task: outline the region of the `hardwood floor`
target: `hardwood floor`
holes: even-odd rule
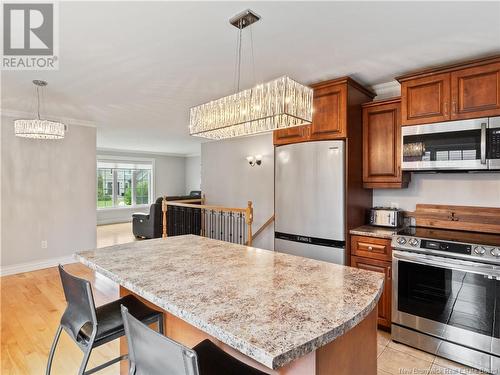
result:
[[[48,352],[61,317],[66,305],[57,269],[54,267],[37,271],[2,277],[0,282],[1,294],[1,374],[44,374]],[[82,357],[81,351],[63,332],[54,358],[52,374],[57,375],[76,374]],[[118,298],[118,286],[100,275],[96,276],[86,267],[80,264],[71,264],[66,266],[68,272],[92,281],[94,297],[97,305],[109,302]],[[94,350],[90,358],[89,369],[109,359],[119,355],[119,344],[117,340]],[[119,374],[119,365],[115,364],[100,374]]]
[[[51,344],[62,314],[66,305],[57,269],[54,267],[37,271],[1,277],[0,282],[1,297],[0,370],[0,374],[43,374]],[[103,276],[96,275],[87,267],[76,263],[65,266],[69,273],[91,280],[96,306],[119,298],[118,286]],[[53,362],[52,374],[57,375],[76,374],[83,354],[64,332],[59,342]],[[131,223],[97,226],[97,248],[134,241],[136,237],[132,235]],[[119,341],[106,344],[94,350],[91,356],[88,369],[119,355]],[[116,364],[98,373],[105,375],[119,375],[119,364]]]
[[[1,299],[0,370],[1,375],[14,374],[44,374],[47,357],[58,323],[66,305],[57,270],[58,269],[54,267],[37,271],[1,277],[0,282]],[[479,372],[406,346],[391,342],[389,333],[378,331],[378,375],[410,373],[417,374],[479,374]],[[103,276],[97,275],[81,264],[71,264],[66,266],[69,272],[91,281],[96,305],[100,305],[118,298],[119,294],[118,286]],[[63,332],[54,359],[52,375],[66,375],[75,374],[79,366],[82,354],[73,342]],[[128,242],[135,240],[131,231],[130,223],[98,226],[97,235],[98,247]],[[89,369],[119,355],[119,344],[118,340],[94,350],[89,363]],[[119,364],[116,364],[98,373],[105,375],[119,375]]]
[[[128,222],[127,223],[111,224],[107,225],[103,225],[97,226],[97,248],[104,247],[124,243],[131,242],[136,240],[132,232],[132,223]]]

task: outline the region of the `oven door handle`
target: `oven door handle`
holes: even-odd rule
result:
[[[398,251],[393,251],[393,258],[396,260],[401,260],[413,263],[434,266],[442,268],[484,275],[491,279],[495,279],[500,280],[500,267],[486,265],[465,261],[459,261],[447,258],[421,254]]]

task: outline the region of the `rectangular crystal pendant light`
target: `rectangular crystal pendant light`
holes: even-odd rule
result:
[[[222,139],[242,136],[308,124],[312,123],[312,108],[313,90],[293,80],[286,75],[277,79],[237,93],[191,108],[190,113],[190,134],[211,139]]]

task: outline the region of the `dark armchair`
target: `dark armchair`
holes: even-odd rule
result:
[[[145,238],[159,238],[162,234],[162,205],[163,197],[159,197],[156,201],[150,208],[149,214],[145,213],[134,213],[132,216],[132,228],[134,236]],[[181,200],[201,198],[201,191],[191,191],[189,195],[185,196],[173,196],[167,197],[167,200]]]

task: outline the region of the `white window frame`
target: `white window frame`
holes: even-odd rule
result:
[[[125,157],[126,156],[103,155],[97,155],[96,160],[96,173],[97,171],[99,162],[116,162],[117,164],[126,163],[134,164],[134,162],[151,163],[151,181],[149,190],[150,198],[150,202],[146,204],[141,204],[139,205],[135,204],[135,195],[132,193],[132,204],[128,206],[115,207],[116,196],[115,192],[117,180],[116,173],[113,173],[113,194],[112,199],[113,203],[113,207],[97,207],[97,198],[96,201],[96,210],[99,211],[127,210],[128,209],[149,207],[154,202],[155,198],[155,158]],[[132,186],[135,186],[135,172],[132,176]],[[96,187],[96,196],[97,194],[97,185]]]

